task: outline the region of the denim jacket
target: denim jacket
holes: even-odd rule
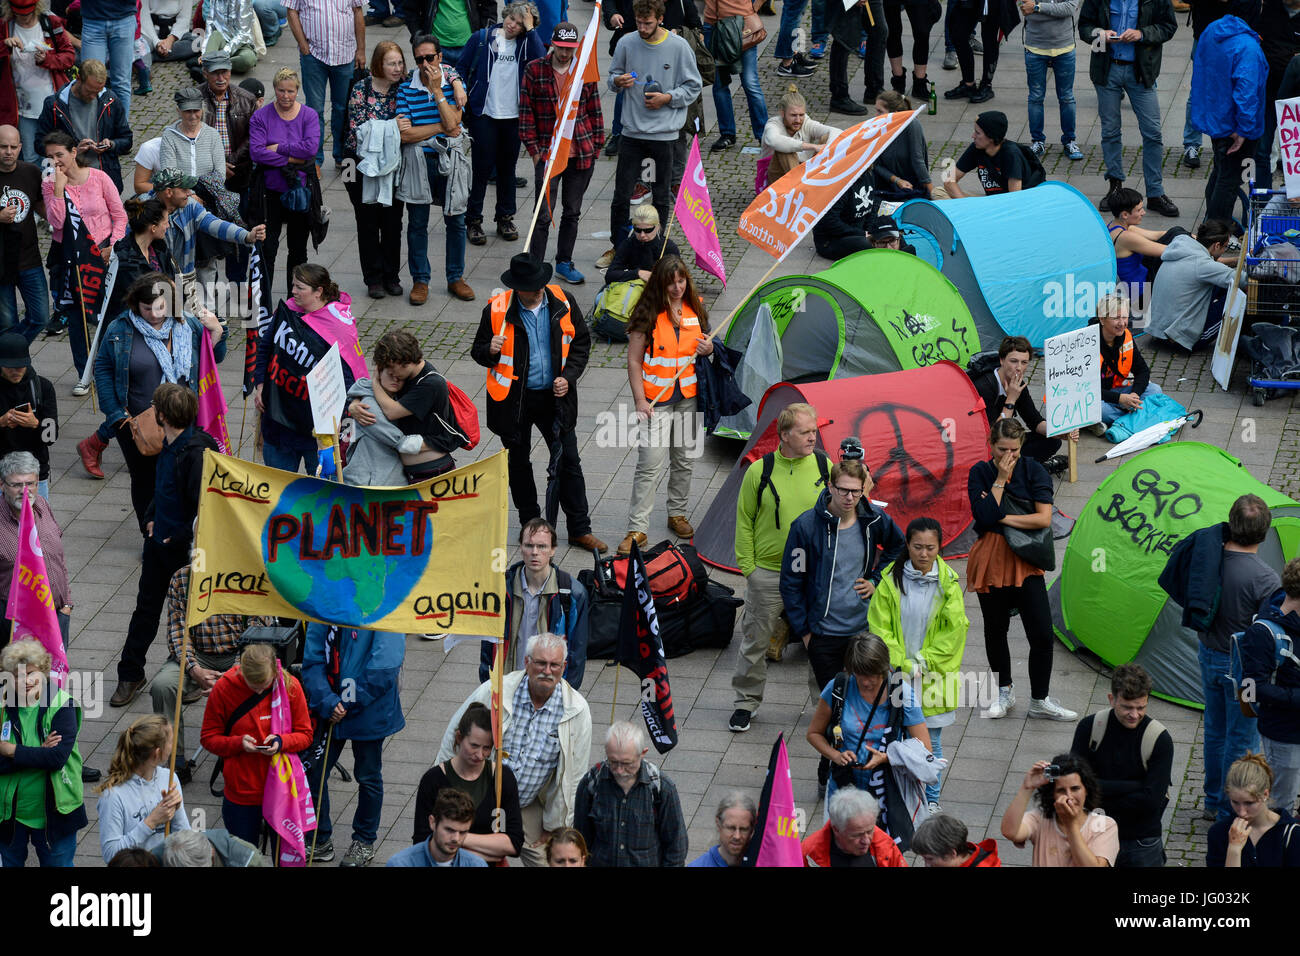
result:
[[[112,427],[127,417],[126,403],[129,390],[129,378],[130,360],[135,333],[134,327],[124,312],[109,324],[104,333],[96,355],[94,372],[95,388],[106,422]],[[202,323],[190,313],[185,313],[184,317],[193,337],[192,364],[185,383],[192,389],[196,389],[200,374]],[[227,335],[213,346],[215,362],[221,363],[225,356]]]

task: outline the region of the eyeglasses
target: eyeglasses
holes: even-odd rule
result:
[[[11,481],[7,479],[4,479],[4,484],[8,487],[12,488],[37,487],[39,483],[38,480],[24,481]]]
[[[605,763],[613,770],[634,770],[639,768],[640,760],[623,761],[611,759],[607,759]]]
[[[652,226],[650,227],[633,227],[635,233],[648,235],[654,233],[658,227],[656,226]]]
[[[863,488],[852,489],[848,489],[837,486],[832,486],[834,491],[846,497],[861,497],[864,493]]]
[[[414,62],[419,65],[435,62],[440,54],[435,54],[433,55],[418,55],[414,56]]]
[[[530,658],[531,664],[541,670],[549,671],[556,670],[562,670],[565,666],[565,661],[553,662],[549,662]]]

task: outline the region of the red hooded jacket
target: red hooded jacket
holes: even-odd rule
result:
[[[219,679],[210,692],[201,729],[201,745],[211,753],[224,759],[225,796],[236,804],[261,806],[271,757],[260,753],[248,753],[243,749],[242,738],[247,733],[260,743],[270,732],[271,696],[267,696],[236,721],[227,736],[224,727],[230,715],[253,693],[237,665]],[[282,735],[282,750],[286,753],[298,753],[310,746],[313,737],[308,706],[301,685],[290,673],[285,676],[292,718],[293,732]]]
[[[38,20],[51,50],[47,52],[41,65],[50,71],[53,88],[56,93],[66,85],[69,79],[67,72],[75,63],[76,53],[70,41],[62,18],[52,14],[41,14]],[[11,50],[5,42],[11,34],[12,20],[0,20],[0,125],[18,125],[18,104],[10,57]]]
[[[972,851],[972,857],[962,866],[969,867],[1002,867],[998,854],[997,843],[995,839],[990,838],[975,844],[968,844],[968,849]]]
[[[900,850],[883,827],[875,826],[870,851],[878,867],[908,867]],[[802,843],[802,853],[819,867],[830,867],[830,846],[833,838],[831,825],[828,821],[821,829],[807,837]]]

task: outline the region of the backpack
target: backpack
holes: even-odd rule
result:
[[[1013,144],[1020,150],[1029,172],[1022,184],[1022,189],[1028,189],[1041,184],[1047,180],[1047,175],[1040,158],[1034,154],[1032,150],[1020,143]]]
[[[1160,722],[1151,717],[1148,722],[1140,744],[1140,753],[1144,771],[1148,768],[1149,762],[1159,738],[1168,729]],[[1094,715],[1088,746],[1090,752],[1096,752],[1100,747],[1108,726],[1108,717],[1112,710],[1108,708]],[[1169,793],[1167,789],[1164,799],[1169,800]]]
[[[645,281],[639,278],[630,280],[608,283],[599,292],[594,304],[591,330],[612,342],[628,342],[626,327],[630,316],[645,287]]]
[[[1244,671],[1244,659],[1240,644],[1250,627],[1232,634],[1230,650],[1229,677],[1236,691],[1237,698],[1243,715],[1250,717],[1258,717],[1254,704],[1256,697],[1253,686],[1247,689]],[[1278,669],[1288,660],[1300,667],[1300,660],[1294,652],[1293,641],[1291,637],[1279,623],[1256,615],[1252,620],[1251,625],[1262,624],[1269,630],[1274,642],[1274,664],[1270,676],[1270,682],[1275,680]]]
[[[453,421],[448,422],[435,412],[434,416],[444,430],[458,437],[461,441],[460,447],[470,450],[477,446],[481,437],[477,409],[472,400],[463,390],[435,370],[430,368],[415,381],[422,381],[425,376],[432,374],[442,378],[448,391],[449,406],[452,413]]]
[[[1000,363],[997,350],[991,350],[978,353],[972,356],[968,361],[966,369],[967,375],[973,380],[985,374],[992,372],[999,367]]]
[[[707,581],[707,572],[693,547],[675,545],[664,541],[642,553],[650,589],[657,606],[674,604],[688,600],[702,591]],[[602,560],[598,566],[599,578],[621,591],[627,587],[631,556],[618,556]]]
[[[761,475],[756,495],[755,512],[760,506],[765,487],[770,488],[775,504],[775,519],[777,529],[781,527],[779,518],[780,496],[771,480],[775,462],[775,452],[769,452],[763,456]],[[829,457],[823,452],[815,450],[813,453],[816,457],[820,475],[817,485],[827,485],[829,481]]]

